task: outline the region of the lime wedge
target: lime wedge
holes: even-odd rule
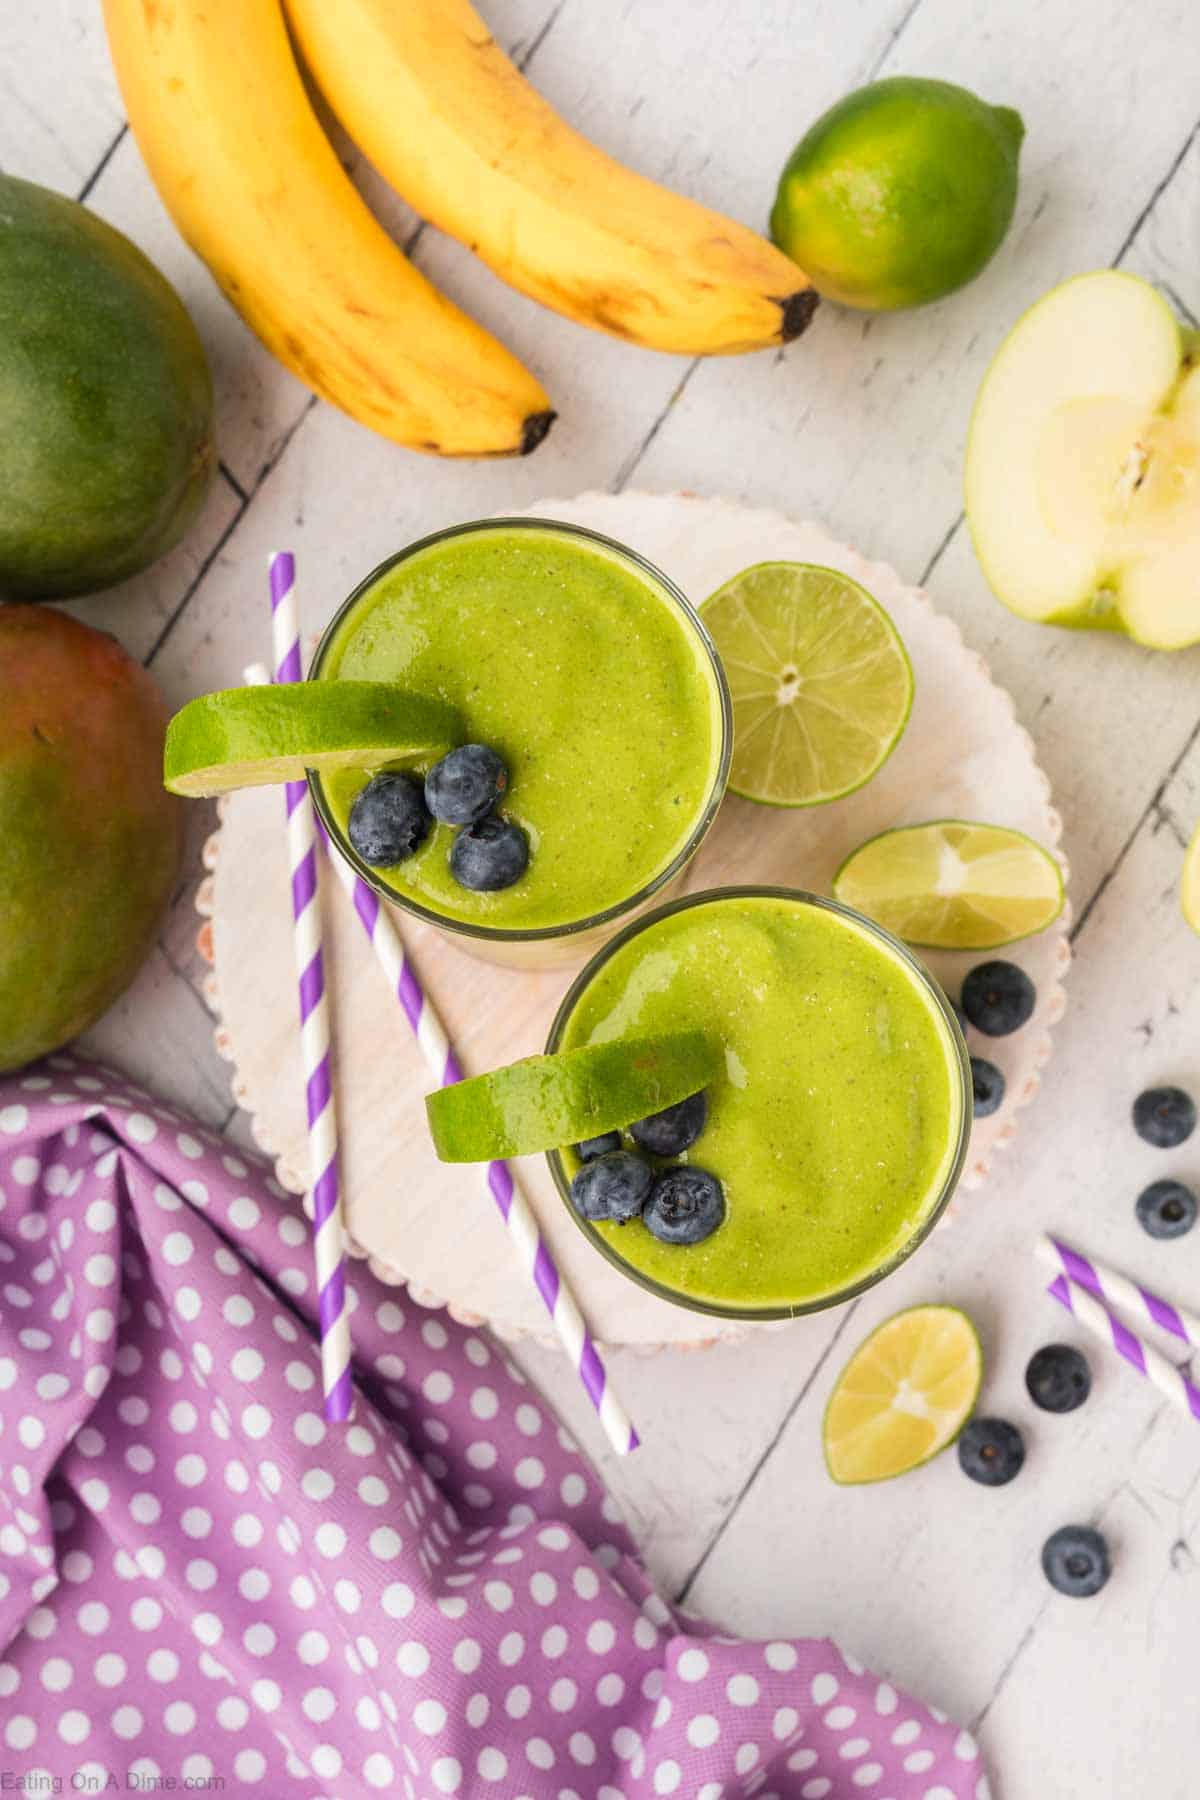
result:
[[[1200,934],[1200,825],[1192,837],[1185,856],[1181,884],[1181,905],[1185,920],[1194,931]]]
[[[890,1479],[927,1461],[955,1440],[976,1405],[982,1378],[982,1353],[977,1331],[965,1312],[946,1305],[926,1305],[903,1311],[881,1324],[857,1350],[841,1374],[828,1403],[823,1422],[823,1447],[829,1474],[839,1484],[860,1484]]]
[[[188,703],[169,721],[164,752],[164,784],[170,791],[187,796],[210,796],[245,787],[277,784],[303,778],[307,769],[377,768],[440,756],[463,739],[463,722],[454,709],[439,701],[387,683],[343,680],[241,688],[204,695]]]
[[[731,692],[735,732],[729,788],[745,799],[785,807],[810,806],[836,800],[871,780],[895,747],[910,716],[913,676],[904,646],[886,613],[861,586],[836,570],[801,563],[775,562],[758,564],[731,579],[704,603],[700,613],[719,650]]]
[[[687,1032],[589,1045],[551,1055],[535,1056],[429,1094],[425,1103],[437,1157],[448,1162],[483,1161],[559,1148],[633,1123],[704,1088],[722,1064],[720,1047],[701,1032]]]
[[[918,946],[959,950],[982,950],[1004,945],[1047,928],[1061,912],[1064,896],[1062,872],[1056,860],[1036,842],[1014,829],[962,821],[939,821],[887,831],[869,840],[845,860],[833,878],[834,897],[864,913],[907,942]]]

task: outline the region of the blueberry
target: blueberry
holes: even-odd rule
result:
[[[1198,1206],[1196,1195],[1181,1182],[1170,1178],[1152,1182],[1139,1196],[1136,1203],[1137,1218],[1145,1231],[1152,1237],[1158,1239],[1169,1239],[1181,1236],[1190,1230],[1196,1221]]]
[[[969,972],[963,983],[961,1005],[970,1023],[986,1036],[1006,1036],[1026,1024],[1034,1011],[1036,990],[1028,975],[1014,964],[1001,960],[995,960],[977,966]]]
[[[493,891],[509,887],[525,873],[529,858],[528,840],[520,827],[492,813],[458,832],[451,849],[449,861],[451,872],[459,884],[473,891]]]
[[[574,1147],[580,1160],[585,1163],[607,1154],[621,1149],[622,1143],[620,1132],[614,1130],[582,1141]]]
[[[995,1113],[1003,1102],[1006,1084],[1002,1072],[990,1061],[971,1055],[970,1060],[975,1118],[983,1118]]]
[[[408,858],[421,846],[430,831],[431,825],[419,781],[405,773],[383,773],[372,778],[355,798],[349,815],[348,836],[353,848],[363,861],[374,867],[388,866]]]
[[[480,744],[467,744],[453,750],[433,766],[425,780],[425,802],[434,818],[451,825],[469,824],[481,819],[497,805],[508,784],[508,771],[502,759],[490,747]]]
[[[1107,1543],[1100,1533],[1090,1527],[1069,1525],[1056,1530],[1046,1541],[1041,1556],[1043,1570],[1051,1585],[1059,1592],[1072,1597],[1090,1597],[1101,1590],[1112,1571]]]
[[[1082,1405],[1090,1393],[1091,1383],[1090,1367],[1086,1358],[1077,1348],[1064,1344],[1051,1344],[1038,1350],[1030,1360],[1025,1373],[1026,1387],[1033,1402],[1043,1410],[1053,1413],[1066,1413]]]
[[[630,1126],[631,1134],[638,1145],[651,1154],[662,1157],[676,1156],[691,1146],[701,1135],[707,1119],[707,1102],[703,1090]]]
[[[1168,1086],[1147,1090],[1138,1096],[1133,1105],[1133,1123],[1138,1134],[1148,1143],[1159,1148],[1175,1148],[1191,1136],[1196,1124],[1196,1107],[1189,1094],[1178,1088]]]
[[[965,1036],[969,1026],[969,1021],[961,1004],[951,1001],[951,1007],[961,1032]]]
[[[968,1422],[957,1440],[959,1465],[969,1478],[985,1486],[994,1487],[1005,1485],[1019,1473],[1025,1458],[1024,1442],[1020,1431],[1005,1420],[994,1418],[975,1418]]]
[[[709,1237],[724,1221],[726,1209],[722,1186],[714,1176],[702,1169],[686,1165],[669,1168],[657,1176],[643,1214],[643,1221],[652,1234],[663,1242],[675,1245],[694,1245]]]
[[[618,1149],[599,1156],[583,1164],[574,1177],[570,1190],[572,1202],[580,1216],[592,1222],[605,1221],[624,1223],[641,1212],[650,1194],[654,1179],[654,1172],[647,1163],[633,1153]]]

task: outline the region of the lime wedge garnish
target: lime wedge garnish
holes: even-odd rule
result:
[[[606,1042],[528,1058],[427,1095],[426,1107],[435,1150],[441,1160],[451,1162],[483,1161],[555,1149],[629,1125],[704,1088],[721,1066],[721,1048],[701,1032],[687,1032]]]
[[[834,877],[834,897],[864,913],[907,942],[920,946],[959,950],[982,950],[1004,945],[1044,929],[1060,914],[1064,897],[1062,873],[1056,860],[1036,842],[1014,829],[962,821],[941,821],[889,830],[869,840],[847,858]]]
[[[164,753],[164,784],[170,791],[187,796],[211,796],[236,789],[299,780],[308,769],[376,768],[440,756],[463,739],[463,722],[455,710],[440,701],[382,682],[340,680],[233,689],[202,696],[186,704],[169,722]]]
[[[1200,825],[1192,837],[1185,856],[1181,884],[1181,905],[1185,920],[1194,931],[1200,934]]]
[[[951,1306],[927,1305],[901,1312],[880,1325],[857,1350],[841,1374],[828,1402],[823,1423],[823,1444],[827,1468],[834,1481],[845,1485],[883,1481],[916,1468],[955,1440],[975,1407],[982,1379],[982,1353],[977,1331],[965,1313]]]
[[[743,798],[779,806],[808,806],[836,800],[871,780],[895,747],[910,716],[913,676],[904,645],[886,613],[861,586],[836,570],[800,563],[761,563],[732,578],[703,604],[700,613],[719,650],[730,688],[735,725],[729,788]]]

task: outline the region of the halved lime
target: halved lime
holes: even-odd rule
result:
[[[484,1161],[558,1148],[629,1125],[706,1087],[723,1060],[720,1046],[701,1032],[685,1032],[589,1045],[551,1055],[534,1056],[429,1094],[425,1103],[437,1157],[448,1162]]]
[[[772,562],[753,566],[730,580],[701,606],[702,617],[718,648],[730,687],[735,729],[729,789],[746,799],[786,807],[812,806],[841,798],[870,780],[894,749],[908,720],[913,696],[912,671],[903,643],[884,610],[860,585],[836,570],[802,563]]]
[[[839,1484],[860,1484],[891,1479],[927,1461],[955,1440],[977,1404],[983,1369],[981,1344],[972,1321],[959,1308],[928,1304],[903,1311],[881,1324],[861,1345],[843,1371],[828,1402],[823,1423],[823,1447],[829,1474]]]
[[[388,683],[342,680],[240,688],[202,696],[188,703],[169,721],[164,752],[164,784],[170,791],[187,796],[212,796],[239,788],[282,783],[303,778],[307,769],[380,768],[427,758],[437,758],[463,740],[463,721],[450,705]]]
[[[1185,920],[1194,931],[1200,934],[1200,825],[1198,825],[1185,854],[1181,883],[1181,905]]]
[[[877,921],[903,940],[918,946],[959,950],[989,950],[1043,930],[1058,917],[1064,902],[1063,875],[1055,858],[1027,835],[1008,828],[965,821],[943,820],[885,831],[865,843],[845,860],[834,877],[833,896]]]

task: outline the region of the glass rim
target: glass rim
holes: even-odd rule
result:
[[[697,852],[717,814],[726,791],[733,746],[732,704],[727,679],[717,649],[697,610],[674,581],[647,558],[617,540],[582,525],[537,516],[508,515],[456,524],[425,535],[384,559],[343,600],[323,630],[307,674],[307,680],[322,680],[321,670],[340,626],[368,591],[385,573],[418,553],[448,539],[490,530],[537,529],[588,540],[632,565],[675,604],[706,655],[715,682],[721,735],[720,752],[705,803],[688,837],[668,864],[630,896],[601,910],[562,924],[536,927],[500,927],[455,919],[394,890],[356,853],[328,808],[319,774],[308,770],[307,781],[317,813],[332,845],[354,871],[376,894],[422,921],[461,936],[494,943],[552,943],[601,928],[639,908],[679,875]]]
[[[697,906],[729,899],[778,899],[816,907],[836,914],[876,939],[914,975],[942,1017],[957,1058],[961,1096],[957,1141],[937,1198],[923,1216],[914,1232],[890,1259],[864,1277],[810,1301],[786,1305],[736,1306],[685,1295],[631,1265],[589,1221],[582,1219],[570,1201],[570,1187],[559,1148],[544,1153],[565,1210],[590,1243],[629,1280],[668,1303],[707,1316],[753,1323],[786,1320],[832,1309],[862,1295],[901,1266],[931,1234],[952,1198],[965,1165],[973,1117],[973,1092],[968,1048],[951,1004],[932,971],[904,943],[873,920],[838,901],[797,888],[751,884],[699,890],[667,902],[636,918],[596,951],[572,981],[557,1010],[546,1041],[545,1054],[555,1054],[579,998],[611,957],[636,935],[662,919]]]

